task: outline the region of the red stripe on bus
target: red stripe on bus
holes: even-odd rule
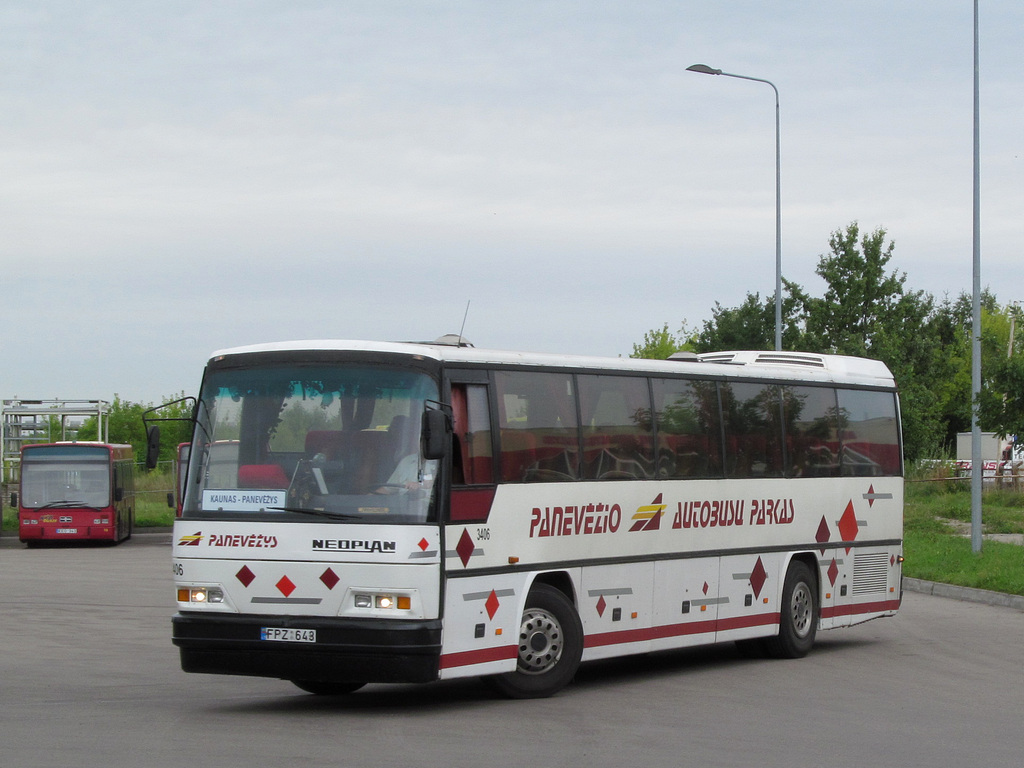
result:
[[[447,654],[442,655],[440,661],[440,669],[446,669],[511,659],[516,659],[518,652],[518,647],[514,645],[505,646]]]
[[[823,607],[821,611],[822,618],[831,618],[839,616],[849,616],[897,610],[900,605],[900,600],[889,600],[869,603],[855,604],[832,607]]]
[[[717,620],[700,621],[658,626],[647,628],[593,634],[586,636],[584,645],[588,648],[653,640],[658,639],[714,633],[720,631],[757,626],[769,626],[778,625],[780,616],[777,612]]]
[[[779,612],[736,617],[720,620],[717,628],[721,631],[758,626],[774,626],[779,624],[781,616]]]

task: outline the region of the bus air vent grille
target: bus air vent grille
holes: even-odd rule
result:
[[[786,353],[765,353],[758,355],[756,362],[759,364],[773,364],[796,365],[819,368],[825,368],[826,364],[822,357],[817,355]]]
[[[885,592],[888,584],[888,575],[890,560],[890,555],[884,552],[855,555],[852,592],[858,594]]]

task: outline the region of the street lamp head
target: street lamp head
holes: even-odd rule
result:
[[[695,64],[687,67],[687,71],[691,71],[699,73],[714,75],[722,75],[722,69],[715,69],[703,64]]]
[[[771,86],[775,94],[776,140],[776,276],[775,303],[775,350],[779,352],[782,348],[782,310],[781,235],[781,172],[779,114],[779,97],[778,90],[772,82],[764,79],[724,72],[720,69],[715,69],[704,64],[695,64],[687,67],[687,70],[703,74],[716,75],[722,75],[727,77],[765,83]]]

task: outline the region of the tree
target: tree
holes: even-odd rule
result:
[[[109,442],[133,445],[136,462],[143,462],[146,453],[147,439],[142,415],[153,406],[123,400],[115,394],[107,420],[107,438]],[[161,422],[161,442],[160,461],[169,461],[175,459],[177,443],[189,441],[191,434],[191,412],[188,403],[174,402],[183,398],[184,394],[164,399],[163,403],[174,403],[165,407],[156,415],[165,419],[176,419]],[[78,440],[99,440],[97,417],[90,417],[84,421],[78,432]]]
[[[827,284],[823,298],[805,297],[806,330],[802,340],[804,350],[874,358],[885,362],[900,386],[905,456],[912,460],[927,454],[936,454],[947,433],[943,416],[947,400],[936,395],[936,370],[951,373],[944,363],[943,324],[936,314],[934,298],[925,292],[905,290],[906,274],[886,270],[894,254],[894,242],[886,242],[886,231],[881,227],[862,237],[857,221],[830,235],[830,253],[820,257],[816,272]]]
[[[971,422],[971,369],[972,297],[965,293],[938,303],[929,293],[907,290],[905,274],[888,268],[896,252],[883,227],[863,236],[856,221],[830,235],[830,253],[821,255],[816,271],[827,283],[823,297],[812,297],[797,285],[785,280],[786,297],[783,302],[783,349],[871,357],[885,362],[900,388],[905,457],[909,460],[951,452],[957,433],[968,430]],[[982,428],[1007,435],[1024,433],[1024,321],[1016,307],[1000,308],[994,295],[986,290],[982,295],[982,357],[983,389],[980,398]],[[727,309],[716,302],[711,316],[692,340],[695,351],[704,352],[732,349],[770,350],[774,343],[774,298],[748,293],[741,306]],[[1012,325],[1017,354],[1007,358]],[[644,341],[653,341],[653,331]]]
[[[685,320],[678,333],[674,335],[668,329],[668,323],[665,323],[661,329],[656,329],[646,332],[642,344],[634,344],[631,358],[657,359],[666,359],[675,353],[683,350],[692,351],[693,347],[693,332],[686,329]]]
[[[983,306],[982,319],[982,361],[983,387],[979,397],[980,420],[984,429],[995,432],[1001,436],[1024,435],[1024,334],[1019,307],[1012,305],[1003,310],[989,311]],[[1011,331],[1014,339],[1011,344]]]
[[[758,293],[748,293],[743,303],[738,308],[723,308],[717,301],[712,311],[712,318],[704,323],[702,330],[694,337],[695,350],[699,352],[730,350],[774,350],[775,320],[774,295],[767,296],[762,300]],[[806,319],[805,312],[808,297],[796,283],[783,279],[784,292],[782,306],[782,340],[784,349],[804,349],[803,338]]]
[[[697,351],[703,352],[729,350],[771,350],[774,345],[774,301],[772,297],[762,301],[759,294],[748,293],[743,303],[737,308],[725,308],[715,301],[711,319],[706,321],[696,340]]]
[[[1024,356],[1017,355],[1011,358],[1006,358],[994,365],[988,377],[992,385],[983,389],[979,398],[981,423],[987,429],[1005,437],[1012,436],[1024,436]]]
[[[893,255],[894,245],[892,241],[884,248],[886,232],[882,227],[861,238],[858,223],[852,222],[845,231],[837,230],[830,237],[831,254],[820,256],[816,272],[828,284],[823,298],[808,298],[806,308],[807,323],[805,344],[820,351],[859,356],[879,357],[878,347],[884,347],[893,334],[900,334],[907,319],[919,325],[930,311],[931,297],[921,292],[907,294],[904,290],[906,275],[894,271],[886,275],[886,267]]]

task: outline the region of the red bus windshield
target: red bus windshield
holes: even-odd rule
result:
[[[38,509],[65,506],[104,508],[111,505],[110,468],[110,454],[106,448],[97,446],[50,446],[45,449],[25,450],[21,468],[21,507]]]

